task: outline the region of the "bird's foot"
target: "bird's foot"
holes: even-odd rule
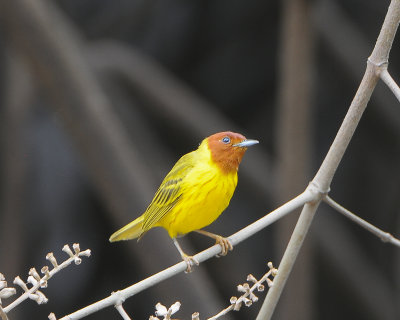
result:
[[[189,273],[192,272],[192,266],[197,265],[197,266],[199,265],[199,261],[192,256],[191,256],[184,254],[182,256],[183,261],[185,261],[187,266],[187,270],[186,268],[185,273]]]
[[[218,235],[216,235],[216,244],[219,244],[221,247],[221,253],[216,256],[218,257],[227,255],[228,252],[233,250],[233,248],[232,244],[229,239]]]
[[[229,239],[213,233],[203,230],[195,230],[195,232],[199,233],[212,238],[216,240],[216,244],[219,244],[221,247],[221,253],[216,256],[218,257],[227,255],[228,252],[233,250],[233,246]]]

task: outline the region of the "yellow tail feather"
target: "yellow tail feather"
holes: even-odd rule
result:
[[[142,227],[143,219],[143,215],[142,215],[130,223],[114,233],[113,233],[109,239],[110,242],[113,242],[123,240],[128,240],[137,238],[141,236],[143,232]]]

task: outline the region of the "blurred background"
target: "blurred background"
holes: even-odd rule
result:
[[[47,252],[53,251],[59,262],[68,257],[60,250],[64,244],[80,243],[82,249],[92,249],[92,257],[57,274],[43,291],[50,301],[44,306],[29,300],[9,314],[10,319],[46,319],[51,311],[59,318],[180,261],[179,255],[164,229],[151,230],[140,242],[108,243],[111,233],[140,215],[145,209],[162,179],[180,156],[196,148],[203,138],[218,131],[233,130],[261,142],[246,153],[239,172],[239,184],[229,207],[207,230],[227,236],[237,231],[303,191],[318,169],[336,133],[359,84],[390,1],[356,0],[288,0],[284,1],[184,0],[60,0],[54,1],[0,0],[0,120],[1,136],[0,269],[10,284],[17,274],[26,279],[30,267],[42,268]],[[376,238],[323,204],[320,208],[274,315],[275,319],[400,319],[400,251]],[[379,83],[333,181],[330,195],[344,206],[386,231],[400,237],[400,165],[400,104],[383,84]],[[236,247],[228,256],[203,263],[190,274],[181,274],[127,300],[124,306],[133,319],[148,319],[158,301],[167,306],[179,300],[183,305],[175,318],[188,319],[196,310],[204,320],[228,306],[230,297],[238,294],[235,287],[251,273],[259,279],[267,270],[268,260],[278,266],[299,213],[294,212]],[[214,243],[198,234],[190,234],[180,241],[187,253],[194,253]],[[254,319],[266,295],[260,292],[260,302],[227,315],[224,319]],[[399,83],[399,39],[395,40],[388,70]],[[107,308],[86,319],[120,319],[115,309]]]

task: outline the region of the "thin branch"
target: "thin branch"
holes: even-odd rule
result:
[[[389,233],[385,232],[366,221],[361,218],[345,208],[336,202],[328,196],[327,196],[322,200],[330,206],[351,220],[381,239],[384,242],[388,242],[396,246],[400,247],[400,240],[394,237]]]
[[[395,95],[399,102],[400,102],[400,88],[391,76],[386,68],[381,72],[380,76],[381,78],[393,93]]]
[[[366,71],[359,87],[342,124],[321,166],[313,180],[313,184],[320,190],[321,199],[313,203],[308,203],[304,206],[279,267],[279,272],[274,281],[274,286],[270,289],[258,315],[256,320],[267,320],[271,318],[278,302],[281,294],[301,248],[305,237],[309,230],[313,218],[323,196],[329,191],[331,182],[353,135],[375,87],[379,79],[379,69],[375,66],[380,66],[388,62],[389,53],[395,36],[400,19],[400,0],[392,0],[372,54],[369,58]]]
[[[4,311],[1,305],[0,306],[0,316],[1,320],[8,320],[8,316],[7,315]]]
[[[347,219],[343,219],[337,214],[327,214],[328,206],[321,206],[318,213],[324,217],[315,220],[313,226],[313,233],[318,239],[315,245],[320,247],[319,251],[324,254],[323,260],[327,263],[335,274],[334,276],[345,279],[344,283],[338,284],[340,288],[353,298],[353,301],[363,301],[363,308],[364,314],[369,316],[370,319],[399,319],[395,312],[396,306],[399,301],[393,293],[393,283],[387,282],[387,274],[384,272],[377,272],[377,268],[378,262],[371,261],[371,252],[365,247],[365,243],[359,242],[356,235],[351,230],[351,226]],[[371,294],[371,292],[379,292],[379,294]]]
[[[179,273],[185,272],[187,266],[185,261],[180,262],[122,290],[113,293],[112,295],[74,312],[59,319],[60,320],[77,320],[110,306],[118,304],[122,299],[124,300]],[[306,203],[315,200],[318,195],[311,184],[306,190],[306,191],[265,216],[230,236],[229,239],[234,246],[238,244],[294,210],[300,207]],[[215,245],[195,255],[194,258],[201,263],[221,253],[221,245]]]
[[[276,128],[277,172],[275,195],[277,203],[282,203],[302,190],[310,178],[310,171],[312,142],[312,85],[314,41],[311,17],[311,9],[314,3],[307,0],[289,0],[282,2],[282,16],[279,72],[278,95],[278,109],[276,113]],[[312,271],[313,267],[313,244],[309,241],[303,248],[298,267],[293,272],[292,280],[281,299],[281,307],[278,312],[281,319],[288,319],[307,320],[313,318],[314,302],[313,296],[315,276]],[[274,234],[274,246],[277,253],[281,255],[293,230],[298,215],[292,215],[279,223]],[[285,306],[296,299],[297,303],[291,305],[291,309]]]
[[[119,303],[115,305],[115,307],[118,311],[124,320],[131,320],[131,319],[124,309],[122,305],[122,303]]]
[[[53,269],[49,270],[48,266],[43,267],[41,271],[44,275],[41,279],[38,274],[34,268],[31,269],[29,273],[31,278],[30,283],[34,283],[32,287],[28,289],[26,285],[19,276],[15,278],[14,283],[18,285],[23,288],[25,292],[15,300],[6,307],[2,309],[7,313],[28,298],[36,300],[39,304],[47,301],[47,299],[41,292],[38,296],[37,293],[39,293],[38,289],[42,287],[42,288],[47,286],[47,281],[51,278],[57,273],[68,266],[73,262],[76,264],[80,264],[82,260],[81,257],[89,257],[91,253],[89,249],[81,252],[78,244],[73,245],[74,253],[67,244],[65,245],[62,250],[69,255],[69,258],[60,264],[58,264],[53,254],[49,253],[45,258],[50,261],[52,265]],[[37,281],[32,281],[34,279]]]
[[[273,279],[268,278],[270,277],[274,278],[278,272],[278,270],[274,268],[272,262],[268,262],[268,267],[270,268],[268,272],[264,274],[260,280],[257,280],[252,274],[248,274],[247,281],[253,282],[253,285],[251,286],[247,283],[242,284],[237,286],[237,290],[244,293],[238,298],[233,295],[230,300],[231,305],[221,311],[217,314],[207,319],[208,320],[215,320],[220,318],[226,314],[231,311],[239,311],[243,304],[249,307],[254,303],[258,301],[258,297],[254,293],[255,289],[259,292],[264,291],[265,286],[262,283],[267,282],[268,287],[273,286]]]

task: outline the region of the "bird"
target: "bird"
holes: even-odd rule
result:
[[[217,244],[221,245],[221,255],[225,255],[234,248],[228,239],[221,236],[201,229],[213,223],[228,206],[237,186],[239,165],[248,147],[258,144],[258,140],[247,139],[241,134],[228,131],[213,134],[203,140],[197,149],[182,156],[176,163],[164,179],[144,213],[136,219],[112,234],[108,241],[112,242],[137,238],[139,240],[151,229],[155,227],[163,227],[168,233],[187,266],[186,272],[191,272],[192,265],[199,264],[195,257],[186,254],[179,244],[177,238],[193,231],[215,239]]]

